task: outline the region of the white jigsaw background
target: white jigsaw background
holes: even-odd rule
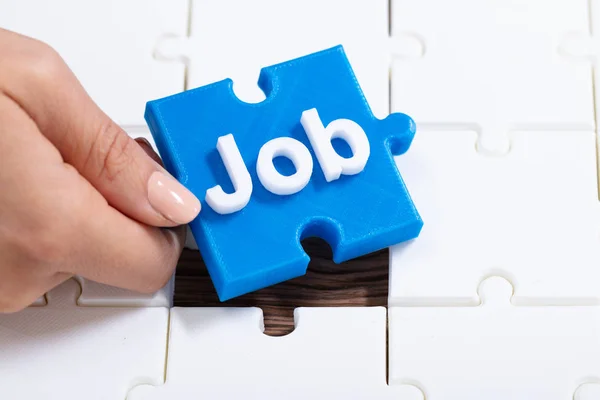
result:
[[[55,399],[173,400],[195,398],[226,399],[470,399],[600,399],[600,213],[598,189],[597,112],[600,0],[92,0],[0,0],[0,26],[46,41],[60,52],[98,104],[131,135],[151,139],[143,118],[145,102],[231,76],[240,99],[257,103],[265,97],[255,84],[261,67],[342,43],[370,104],[378,118],[396,110],[414,117],[418,130],[410,150],[396,161],[426,225],[418,239],[390,249],[389,308],[297,308],[294,333],[280,338],[264,336],[259,308],[173,308],[174,280],[154,295],[140,295],[77,278],[63,284],[20,313],[0,316],[0,398],[12,400]]]

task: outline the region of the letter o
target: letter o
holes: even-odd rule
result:
[[[308,183],[311,177],[313,168],[313,161],[310,153],[306,146],[299,141],[289,137],[280,137],[271,140],[264,144],[260,149],[257,161],[257,175],[262,185],[269,191],[274,194],[281,195],[288,195],[296,193],[303,189]],[[286,157],[291,160],[297,172],[289,176],[283,175],[276,170],[273,159],[280,156]]]

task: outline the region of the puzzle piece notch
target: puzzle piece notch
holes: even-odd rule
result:
[[[600,380],[599,382],[589,383],[585,383],[579,386],[576,391],[573,397],[573,400],[596,400],[600,399]]]
[[[344,0],[332,0],[325,3],[319,0],[310,0],[282,3],[277,0],[261,0],[250,2],[242,0],[225,0],[217,2],[202,0],[191,0],[190,22],[188,34],[172,41],[166,40],[157,44],[157,52],[167,59],[178,60],[184,58],[187,62],[187,90],[231,77],[237,83],[234,88],[239,98],[252,103],[264,100],[264,94],[251,84],[260,68],[289,60],[299,54],[307,54],[339,44],[343,44],[362,84],[365,94],[373,108],[375,115],[383,117],[389,113],[389,64],[388,37],[389,11],[388,0],[374,0],[367,2],[348,2]],[[249,20],[246,15],[254,15]]]
[[[51,290],[46,294],[47,302],[46,308],[60,309],[78,307],[77,303],[82,291],[82,287],[77,279],[73,278],[72,277]]]
[[[479,305],[481,306],[497,308],[504,308],[512,306],[511,303],[514,292],[513,286],[509,280],[503,277],[497,276],[492,276],[482,280],[477,291],[480,301]]]
[[[257,308],[176,308],[172,310],[166,380],[162,386],[138,386],[129,393],[128,400],[181,399],[191,394],[216,400],[237,398],[252,399],[278,398],[303,399],[316,396],[320,398],[325,394],[331,399],[367,399],[424,400],[423,392],[415,386],[405,385],[389,386],[386,382],[386,309],[381,307],[337,308],[299,308],[294,311],[296,329],[284,337],[269,337],[264,334],[262,312]]]
[[[48,292],[38,298],[27,307],[30,308],[34,307],[36,308],[40,307],[47,308],[68,308],[77,306],[78,299],[81,293],[81,287],[79,282],[75,278],[71,278],[53,288]]]
[[[74,0],[56,0],[49,2],[42,0],[0,1],[0,27],[29,36],[47,43],[57,51],[73,71],[93,100],[118,124],[144,124],[143,115],[144,102],[149,97],[165,96],[176,91],[183,90],[185,74],[184,65],[176,63],[157,61],[152,54],[156,39],[165,34],[184,35],[188,14],[188,0],[135,0],[127,1],[113,0],[85,3]],[[78,17],[65,18],[65,14]],[[72,37],[76,32],[77,40]]]
[[[581,381],[599,380],[600,368],[596,362],[600,354],[600,306],[511,306],[513,287],[508,279],[491,275],[480,284],[478,292],[481,296],[479,306],[403,307],[391,307],[390,312],[390,382],[420,382],[428,399],[520,399],[543,398],[549,400],[571,398]],[[589,385],[578,390],[580,398],[597,392],[597,387]]]
[[[157,40],[154,53],[156,59],[166,61],[176,61],[184,63],[189,69],[198,47],[203,39],[198,39],[193,36],[184,37],[175,35],[164,35]],[[407,33],[385,38],[372,46],[380,46],[390,61],[394,58],[422,58],[425,53],[425,40],[416,33]],[[260,74],[261,66],[245,63],[245,72],[228,77],[234,82],[233,91],[238,99],[248,103],[259,103],[266,100],[265,93],[252,82],[252,78]],[[188,84],[185,89],[187,90],[198,86],[198,77],[192,84]],[[272,60],[274,64],[285,62],[285,57],[279,57]],[[378,118],[383,112],[376,107],[373,112]],[[325,48],[322,44],[319,48]],[[356,61],[361,61],[357,57]]]
[[[408,150],[415,132],[415,124],[407,114],[393,113],[382,120],[374,118],[341,45],[262,69],[258,82],[267,99],[259,104],[247,104],[234,95],[231,78],[148,103],[146,117],[148,124],[168,170],[201,199],[205,199],[200,214],[190,225],[221,301],[304,274],[309,261],[300,243],[304,237],[317,236],[327,241],[333,250],[334,261],[341,262],[417,237],[423,224],[393,160],[393,155],[401,155]],[[302,122],[302,112],[316,110],[325,135],[330,125],[348,119],[357,124],[368,138],[370,145],[370,156],[364,169],[356,174],[346,174],[335,180],[327,182]],[[257,174],[260,153],[266,144],[281,137],[290,138],[304,146],[316,162],[310,179],[300,191],[286,196],[277,195],[265,188]],[[224,215],[214,211],[205,198],[208,189],[221,187],[222,194],[235,193],[235,184],[231,187],[229,171],[224,167],[215,148],[219,138],[231,134],[236,144],[235,152],[240,164],[246,166],[252,187],[251,197],[235,212]],[[252,242],[243,237],[249,226],[253,226]],[[278,222],[277,226],[265,226],[265,219]],[[268,252],[257,249],[254,241],[260,243]]]
[[[560,53],[560,43],[568,33],[588,31],[588,0],[557,0],[550,3],[543,0],[494,0],[483,2],[475,0],[460,0],[451,3],[440,0],[392,0],[392,25],[393,53],[391,95],[392,110],[401,110],[412,116],[421,129],[477,130],[480,134],[478,146],[481,152],[490,155],[503,155],[509,152],[510,140],[505,136],[510,131],[536,130],[540,131],[573,130],[595,130],[593,83],[589,65],[566,59]],[[548,82],[552,82],[552,92],[561,96],[548,95]],[[436,15],[431,15],[431,9],[437,10]],[[470,11],[456,13],[458,9]]]
[[[512,127],[500,121],[492,123],[488,123],[483,126],[477,123],[470,122],[456,123],[442,123],[420,122],[419,126],[429,129],[450,129],[454,130],[461,129],[477,132],[477,139],[474,147],[482,154],[490,156],[506,156],[510,151],[510,132]],[[417,32],[411,31],[404,32],[395,32],[390,38],[390,50],[392,63],[397,62],[411,63],[415,64],[427,62],[427,39]],[[398,109],[394,102],[395,97],[392,95],[392,109]],[[395,74],[393,67],[390,78],[393,81]]]
[[[600,263],[600,251],[598,247],[600,212],[598,197],[596,154],[596,136],[594,132],[514,132],[510,153],[503,157],[488,157],[475,150],[476,132],[422,130],[406,155],[396,159],[414,199],[423,214],[431,223],[425,227],[417,240],[393,246],[390,251],[389,304],[395,306],[477,305],[476,291],[481,280],[490,275],[503,275],[515,283],[515,303],[521,305],[567,305],[600,304],[600,275],[594,266]],[[460,269],[449,269],[448,265],[460,265]],[[555,190],[560,181],[561,191]]]
[[[596,0],[588,0],[589,26],[586,26],[587,29],[575,30],[566,33],[559,46],[559,52],[566,57],[572,57],[576,59],[583,59],[593,63],[597,63],[600,52],[600,41],[597,33],[600,29],[600,1]]]
[[[417,32],[398,32],[389,38],[390,53],[392,60],[396,59],[416,61],[425,57],[427,50],[426,39]]]
[[[167,34],[161,36],[158,38],[155,46],[153,55],[155,59],[163,61],[178,61],[188,65],[190,64],[190,59],[189,55],[192,53],[191,46],[191,42],[188,37],[183,37],[179,35]]]

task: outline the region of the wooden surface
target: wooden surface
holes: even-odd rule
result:
[[[303,242],[303,247],[311,259],[306,275],[222,303],[218,299],[199,252],[185,249],[180,258],[176,274],[174,305],[183,307],[240,306],[255,306],[263,309],[265,324],[265,333],[272,336],[282,336],[294,330],[293,310],[297,307],[387,306],[389,250],[385,250],[340,264],[335,264],[332,260],[331,250],[325,242],[317,239],[308,239]]]

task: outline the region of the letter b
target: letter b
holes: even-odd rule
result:
[[[301,123],[307,135],[328,183],[339,178],[341,174],[348,175],[353,175],[357,174],[363,170],[370,155],[370,145],[367,137],[363,129],[356,122],[346,119],[338,119],[333,121],[324,127],[318,114],[315,108],[302,112]],[[333,147],[332,140],[335,138],[344,139],[352,150],[352,157],[346,158],[340,156]]]

